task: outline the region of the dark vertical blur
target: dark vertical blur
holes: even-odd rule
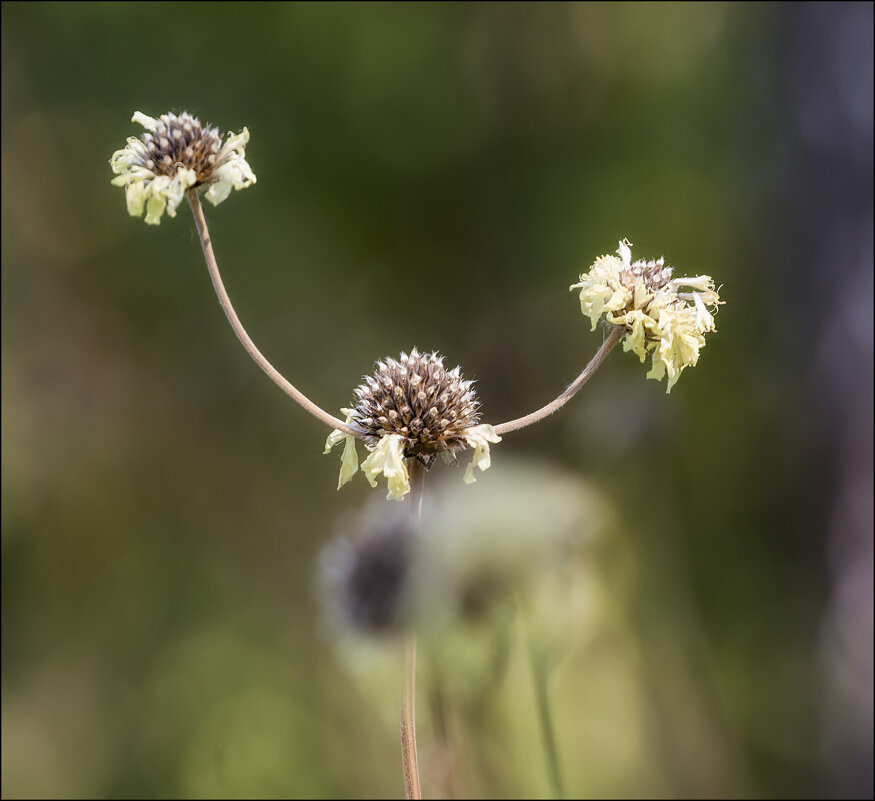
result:
[[[549,674],[557,738],[569,796],[871,796],[873,724],[872,264],[873,6],[868,3],[778,4],[189,4],[2,4],[2,795],[7,796],[387,796],[399,793],[395,684],[364,679],[359,664],[325,626],[313,587],[320,548],[373,493],[360,477],[336,493],[338,455],[322,456],[325,431],[278,392],[247,359],[216,306],[188,211],[153,228],[127,216],[122,191],[110,186],[109,156],[137,131],[130,114],[188,110],[226,130],[251,130],[247,156],[259,183],[207,212],[220,265],[243,322],[266,355],[322,406],[337,411],[374,360],[414,346],[439,349],[477,383],[486,421],[501,422],[549,401],[580,369],[599,344],[568,288],[592,260],[628,236],[640,257],[665,257],[681,274],[713,274],[726,301],[697,367],[687,370],[669,397],[630,354],[614,353],[581,395],[561,413],[493,448],[493,466],[472,488],[461,485],[461,468],[433,470],[473,495],[522,503],[560,486],[553,508],[591,502],[607,521],[580,558],[572,599],[557,616],[566,645]],[[421,743],[452,733],[460,794],[522,796],[549,793],[525,655],[513,639],[504,672],[491,683],[454,684],[439,716],[422,703]]]
[[[818,634],[825,691],[820,707],[821,745],[832,793],[845,797],[873,796],[873,462],[873,328],[871,302],[873,294],[873,10],[871,4],[804,5],[788,10],[789,21],[780,45],[791,130],[797,133],[792,154],[796,167],[789,190],[796,198],[794,219],[796,268],[810,277],[794,291],[799,307],[822,311],[797,322],[803,331],[808,324],[813,346],[804,365],[803,384],[808,415],[821,423],[806,484],[815,498],[821,488],[826,489],[823,553],[828,591]]]

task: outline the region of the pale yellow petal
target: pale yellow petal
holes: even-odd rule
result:
[[[146,224],[155,225],[160,224],[161,218],[164,212],[167,203],[166,199],[162,193],[156,193],[152,192],[146,204],[146,213],[145,220]]]
[[[164,193],[167,200],[167,214],[171,217],[175,217],[177,208],[183,199],[186,189],[191,186],[196,182],[196,174],[193,169],[178,169],[177,173],[166,188]]]
[[[324,449],[322,454],[328,454],[333,448],[337,444],[343,440],[346,435],[342,432],[334,429],[327,437]]]
[[[145,202],[147,195],[147,185],[142,181],[127,183],[125,194],[128,212],[132,216],[140,216],[143,212]]]
[[[137,110],[132,116],[131,121],[140,124],[149,131],[153,132],[158,123],[158,119],[150,117]]]
[[[217,206],[228,198],[233,187],[231,180],[220,180],[211,184],[205,193],[205,197],[212,205]]]
[[[640,361],[644,362],[648,349],[648,343],[646,338],[655,326],[654,321],[642,311],[637,309],[627,313],[625,321],[627,326],[631,326],[631,330],[627,334],[624,340],[623,348],[626,352],[631,351],[639,356]]]
[[[343,453],[338,483],[338,490],[347,483],[359,469],[358,457],[355,442],[355,438],[349,435],[343,435],[346,441]]]
[[[391,500],[400,500],[410,491],[408,470],[403,456],[404,437],[395,434],[382,436],[378,444],[369,456],[361,465],[362,472],[372,487],[376,487],[376,477],[381,474],[388,479],[388,487],[389,491],[387,498]]]
[[[492,425],[482,424],[467,429],[462,433],[468,445],[474,449],[474,456],[465,473],[463,479],[465,483],[473,483],[476,479],[472,468],[477,467],[483,472],[491,466],[490,443],[498,443],[502,439],[495,431]]]

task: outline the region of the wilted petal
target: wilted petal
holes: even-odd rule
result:
[[[400,500],[410,491],[408,470],[404,460],[403,452],[404,436],[389,434],[382,437],[376,447],[370,455],[361,465],[362,472],[372,487],[376,487],[376,477],[381,474],[388,479],[388,493],[387,498],[391,500]]]
[[[653,364],[647,378],[660,379],[668,375],[668,392],[676,382],[684,369],[697,363],[700,349],[705,345],[704,334],[715,330],[713,314],[721,303],[712,278],[707,275],[673,278],[671,267],[665,267],[664,259],[631,261],[631,243],[623,239],[617,250],[618,257],[600,256],[572,289],[580,288],[581,312],[591,319],[593,330],[602,317],[612,324],[625,326],[624,351],[633,351],[643,362],[647,353],[652,351]],[[695,291],[679,293],[678,287],[688,287]]]
[[[501,437],[497,434],[492,426],[488,424],[481,424],[468,429],[463,433],[468,446],[474,448],[474,455],[472,461],[468,466],[463,479],[465,483],[473,483],[477,480],[474,475],[474,467],[478,467],[483,472],[491,466],[490,443],[497,443],[501,441]]]
[[[151,224],[155,225],[160,224],[160,220],[167,204],[166,198],[162,192],[151,192],[148,200],[146,204],[146,213],[145,220],[146,224]]]
[[[147,185],[142,182],[130,183],[126,186],[126,200],[128,212],[131,216],[139,216],[142,214],[147,194]]]
[[[639,356],[640,362],[644,361],[648,349],[646,338],[654,326],[653,320],[645,313],[636,309],[626,315],[625,323],[630,329],[624,340],[624,351],[631,351]]]
[[[347,483],[359,469],[358,457],[355,442],[355,438],[349,435],[345,435],[345,444],[342,459],[338,483],[338,490]]]
[[[327,437],[323,453],[328,454],[339,442],[344,441],[345,445],[342,455],[341,466],[337,488],[338,490],[347,483],[358,470],[358,457],[355,442],[355,437],[338,430],[333,430]],[[340,411],[346,415],[346,423],[351,424],[354,411],[345,407]]]

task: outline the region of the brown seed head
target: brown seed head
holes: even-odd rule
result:
[[[180,165],[195,171],[198,185],[209,183],[214,171],[220,166],[222,141],[217,128],[203,127],[197,118],[184,111],[180,116],[170,113],[161,115],[153,132],[141,134],[139,153],[141,166],[158,175],[174,176]]]
[[[436,353],[420,354],[415,347],[410,354],[402,353],[399,360],[389,359],[379,361],[373,376],[364,376],[364,382],[354,390],[355,404],[351,422],[365,431],[364,442],[372,450],[383,434],[395,434],[405,437],[404,455],[414,457],[428,467],[438,453],[459,450],[468,447],[462,432],[479,422],[479,403],[472,387],[474,382],[462,379],[458,366],[449,372],[443,365],[443,358]]]
[[[672,268],[664,266],[664,259],[661,258],[657,260],[633,262],[619,272],[620,281],[628,288],[633,289],[638,282],[642,282],[649,292],[654,292],[664,287],[670,282],[672,275]]]

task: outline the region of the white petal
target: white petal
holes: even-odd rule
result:
[[[158,121],[156,118],[150,117],[137,110],[132,117],[131,121],[138,123],[151,132],[154,131]]]
[[[701,331],[706,332],[714,329],[714,322],[713,317],[708,311],[704,303],[701,298],[700,293],[693,293],[693,298],[696,310],[696,314],[695,323],[697,328]]]
[[[689,277],[681,277],[673,280],[673,283],[678,286],[685,286],[702,291],[706,291],[713,288],[714,282],[710,276],[702,275],[703,276]]]
[[[205,198],[211,203],[216,206],[226,200],[230,193],[233,185],[231,180],[220,180],[210,185],[205,194]]]

